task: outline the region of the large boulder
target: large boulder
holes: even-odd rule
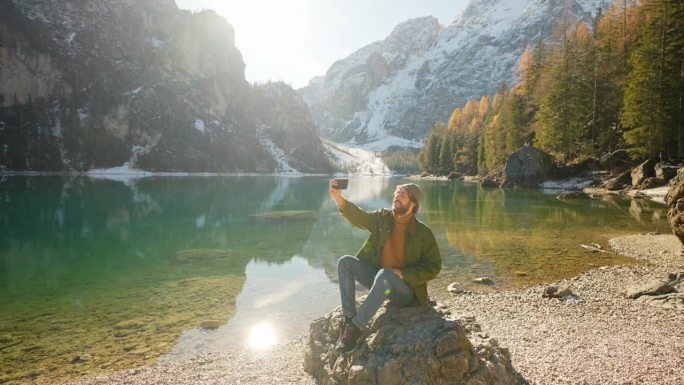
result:
[[[666,181],[660,178],[654,177],[650,177],[643,180],[639,187],[641,189],[651,189],[659,187],[666,185]]]
[[[684,168],[681,168],[676,175],[670,182],[670,186],[664,200],[669,207],[667,215],[668,221],[672,228],[673,232],[684,245]]]
[[[669,164],[662,162],[660,162],[655,165],[655,173],[656,177],[663,180],[667,182],[673,178],[677,175],[678,166],[673,164]]]
[[[639,187],[646,178],[656,177],[655,168],[657,161],[653,159],[649,159],[644,162],[632,170],[631,174],[633,187]]]
[[[512,367],[508,349],[499,347],[497,342],[481,332],[473,317],[455,320],[437,308],[402,308],[387,306],[382,308],[371,321],[369,330],[364,334],[365,339],[356,350],[348,354],[340,354],[334,351],[334,346],[342,330],[343,317],[339,307],[324,317],[314,320],[310,326],[309,346],[305,354],[305,370],[315,376],[321,385],[414,384],[463,384],[474,385],[497,384],[526,384],[525,380]]]
[[[517,151],[509,156],[504,169],[502,187],[510,187],[514,186],[523,187],[536,187],[543,181],[549,178],[554,168],[553,157],[539,149],[526,145]]]
[[[600,160],[601,166],[603,168],[614,170],[623,170],[631,168],[633,162],[630,157],[627,151],[623,149],[604,155]]]
[[[613,191],[625,189],[631,185],[631,175],[629,171],[625,171],[616,177],[610,179],[605,182],[604,187],[605,189]]]

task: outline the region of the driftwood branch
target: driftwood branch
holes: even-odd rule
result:
[[[601,245],[594,243],[590,244],[580,244],[581,247],[591,251],[594,252],[599,252],[610,253],[612,252],[603,249]]]

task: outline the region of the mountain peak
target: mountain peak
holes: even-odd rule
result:
[[[417,52],[428,48],[434,41],[442,28],[436,18],[431,16],[417,18],[411,19],[396,26],[389,36],[384,41],[386,48],[391,51],[406,52]]]
[[[562,2],[545,0],[479,0],[470,2],[466,10],[447,27],[440,26],[436,18],[430,16],[412,19],[398,25],[386,39],[363,47],[346,58],[335,62],[328,71],[325,78],[314,81],[300,91],[309,105],[322,135],[334,140],[359,144],[378,149],[378,143],[396,143],[398,138],[412,143],[425,137],[428,130],[437,122],[446,122],[454,108],[462,106],[467,100],[494,93],[502,82],[510,84],[515,80],[513,70],[526,46],[551,33],[566,12],[572,19],[566,23],[570,27],[580,20],[590,22],[599,7],[607,4],[610,0],[579,0],[569,3],[566,10]]]

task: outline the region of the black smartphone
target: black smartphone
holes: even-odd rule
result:
[[[337,178],[333,179],[335,180],[337,184],[336,187],[338,189],[347,189],[348,185],[348,178]]]

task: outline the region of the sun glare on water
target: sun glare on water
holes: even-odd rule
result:
[[[269,348],[277,343],[277,335],[274,328],[270,323],[266,321],[262,321],[251,328],[248,339],[248,346],[252,348],[257,350],[261,350]]]

